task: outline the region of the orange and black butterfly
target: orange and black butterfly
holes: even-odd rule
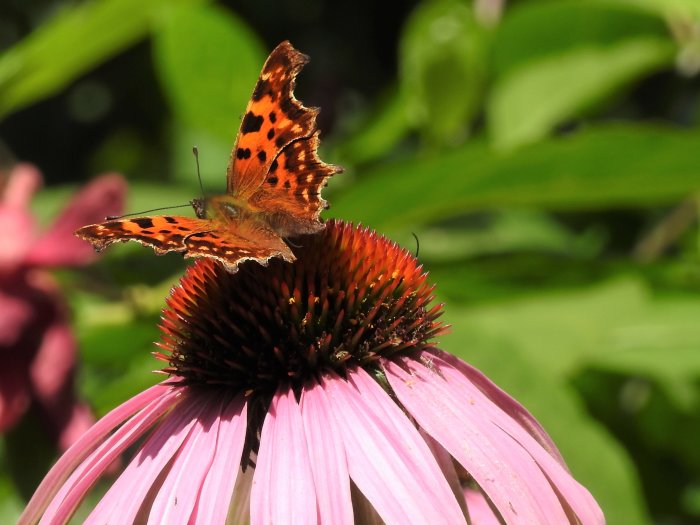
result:
[[[293,95],[296,75],[309,60],[286,40],[273,50],[264,65],[243,118],[227,170],[227,194],[191,201],[197,218],[174,216],[159,216],[117,219],[83,227],[76,232],[77,236],[90,242],[99,251],[113,243],[133,240],[153,248],[157,254],[180,251],[187,257],[208,257],[221,262],[229,272],[235,272],[241,261],[254,260],[264,265],[275,256],[293,262],[294,256],[284,238],[320,231],[324,226],[319,217],[321,210],[328,206],[319,194],[328,178],[343,169],[322,162],[318,156],[319,133],[316,124],[317,108],[305,108]]]

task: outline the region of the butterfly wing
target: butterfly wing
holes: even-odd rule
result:
[[[279,257],[289,262],[294,261],[295,257],[287,244],[281,239],[279,235],[262,224],[245,221],[228,222],[225,229],[191,234],[186,238],[185,243],[186,249],[184,257],[206,257],[215,259],[222,263],[229,272],[234,273],[240,263],[249,260],[254,260],[261,264],[266,266],[271,258]]]
[[[280,153],[272,164],[265,180],[261,186],[249,199],[253,207],[264,210],[272,227],[283,236],[288,236],[319,231],[323,226],[319,219],[320,212],[328,207],[326,202],[320,195],[322,189],[327,183],[327,178],[343,170],[339,167],[325,163],[318,157],[317,150],[319,142],[318,131],[309,137],[297,140],[287,145]]]
[[[164,254],[170,252],[181,252],[186,257],[203,257],[215,259],[222,263],[228,271],[235,272],[240,262],[251,259],[266,265],[270,258],[278,256],[288,261],[294,261],[294,256],[289,248],[277,234],[260,224],[241,221],[232,221],[221,224],[210,220],[171,216],[159,216],[113,220],[83,227],[76,232],[77,236],[89,242],[99,251],[113,243],[133,240],[154,249],[157,254]]]
[[[211,222],[207,220],[176,216],[155,216],[112,220],[97,224],[84,226],[75,232],[77,236],[91,243],[97,251],[101,251],[111,244],[133,240],[154,249],[157,254],[164,254],[172,251],[181,252],[186,251],[185,240],[190,234],[211,230]]]
[[[287,216],[288,229],[277,230],[283,235],[316,231],[322,227],[318,219],[320,211],[326,204],[320,197],[320,190],[329,176],[340,171],[337,167],[322,163],[316,152],[319,143],[316,122],[318,108],[306,108],[294,96],[295,79],[302,67],[308,62],[308,58],[285,41],[274,49],[265,63],[242,122],[227,172],[228,192],[262,210],[276,215],[278,219],[272,221],[272,225]]]

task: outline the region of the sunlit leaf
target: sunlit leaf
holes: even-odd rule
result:
[[[640,38],[668,38],[668,30],[663,19],[653,12],[639,6],[646,1],[628,0],[546,0],[523,2],[508,7],[493,42],[493,73],[497,77],[518,69],[532,61],[538,61],[550,56],[560,56],[576,49],[593,47],[604,48]],[[650,0],[646,3],[662,3],[666,0]],[[553,85],[546,92],[551,93]]]
[[[154,37],[154,51],[155,61],[162,85],[177,117],[187,125],[206,131],[228,144],[232,145],[247,103],[251,95],[266,55],[265,49],[259,39],[247,24],[230,11],[218,6],[204,7],[195,8],[185,7],[170,11]],[[221,169],[225,171],[225,162]]]
[[[697,320],[700,315],[700,300],[688,297],[655,297],[637,280],[622,280],[580,290],[551,292],[547,295],[539,294],[471,309],[467,319],[462,321],[462,329],[475,331],[515,345],[534,363],[552,377],[563,378],[570,376],[579,368],[593,365],[604,366],[630,374],[641,374],[663,380],[691,381],[700,377],[700,332],[697,328]]]
[[[509,148],[537,140],[545,136],[557,125],[580,114],[638,78],[673,62],[676,46],[667,39],[651,38],[638,38],[610,46],[597,46],[581,47],[531,62],[503,76],[496,84],[491,93],[487,110],[489,132],[494,143],[498,147]]]
[[[508,152],[497,152],[480,142],[438,155],[387,163],[365,173],[362,179],[332,198],[334,216],[361,222],[382,229],[407,229],[406,225],[428,223],[476,209],[491,209],[511,206],[553,209],[601,209],[606,207],[657,204],[672,202],[700,189],[700,163],[688,152],[697,150],[700,145],[700,134],[662,127],[616,125],[587,129],[558,139]]]
[[[204,0],[102,0],[84,2],[73,8],[65,8],[19,43],[0,56],[0,117],[58,91],[77,77],[145,36],[158,21],[163,11],[179,4],[199,3]]]
[[[401,88],[412,119],[421,132],[429,139],[438,142],[455,141],[455,136],[463,135],[478,108],[486,76],[487,59],[489,47],[489,34],[477,21],[469,4],[455,0],[433,0],[422,3],[412,14],[405,27],[400,43],[399,55]]]

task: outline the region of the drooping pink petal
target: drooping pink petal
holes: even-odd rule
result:
[[[141,507],[163,470],[178,453],[183,443],[191,432],[197,418],[204,408],[204,404],[210,399],[206,396],[188,395],[179,404],[177,410],[171,411],[156,429],[85,521],[86,524],[97,525],[109,522],[110,518],[118,515],[120,523],[133,523]]]
[[[66,522],[70,517],[89,491],[103,474],[124,451],[128,447],[141,437],[167,412],[176,404],[180,393],[176,388],[162,391],[162,395],[143,408],[105,439],[70,475],[49,505],[44,514],[41,523],[49,524]]]
[[[240,464],[245,441],[247,420],[247,405],[242,396],[238,396],[226,404],[222,411],[220,420],[218,437],[212,465],[207,474],[201,489],[198,502],[195,510],[194,523],[200,525],[207,525],[215,523],[225,523],[229,510]],[[246,499],[245,512],[246,523],[249,516],[249,503]],[[250,473],[252,478],[252,468],[247,468]]]
[[[503,414],[477,387],[465,388],[470,384],[464,376],[455,377],[454,368],[434,359],[431,366],[439,368],[439,373],[413,359],[396,358],[397,363],[386,361],[387,378],[400,401],[430,435],[444,446],[469,472],[493,502],[506,523],[569,523],[555,490],[540,469],[542,465],[509,434],[491,420],[495,413]],[[561,466],[526,432],[520,428],[559,472],[575,483]],[[584,523],[602,523],[599,521],[586,521],[588,514],[581,517]]]
[[[38,239],[29,252],[26,259],[27,264],[39,266],[78,266],[86,264],[95,258],[95,253],[90,244],[81,240],[74,236],[75,230],[84,225],[103,221],[106,216],[122,214],[127,184],[119,174],[107,174],[96,178],[77,193],[48,230]]]
[[[501,525],[501,522],[496,515],[483,494],[479,491],[474,489],[469,488],[464,491],[464,497],[467,503],[471,525]]]
[[[364,525],[385,525],[385,523],[372,505],[354,483],[351,483],[351,490],[353,509],[356,523]]]
[[[170,385],[162,383],[150,388],[132,398],[107,414],[99,420],[77,441],[63,454],[42,481],[19,519],[19,525],[25,525],[37,522],[51,500],[58,493],[62,483],[66,480],[80,462],[84,460],[108,434],[127,419],[136,413],[163,396],[171,393],[173,389]]]
[[[189,523],[202,485],[214,458],[219,431],[219,424],[223,399],[218,399],[211,397],[196,420],[191,433],[187,436],[155,498],[149,514],[148,523],[152,524],[167,523],[173,525],[185,525]]]
[[[393,401],[363,369],[354,369],[348,374],[349,382],[330,374],[324,378],[322,383],[345,448],[350,477],[387,524],[465,523],[459,505],[426,444],[414,426]]]
[[[496,385],[480,371],[467,363],[452,355],[436,348],[432,348],[425,352],[443,360],[458,370],[476,386],[493,402],[527,431],[563,466],[568,469],[556,445],[538,421],[516,400]]]
[[[65,401],[56,399],[61,393],[74,369],[76,354],[76,342],[71,327],[62,319],[58,319],[52,325],[48,326],[42,335],[42,339],[39,344],[39,348],[31,364],[30,373],[35,394],[41,402],[50,405]]]
[[[433,354],[434,363],[442,364],[441,371],[445,373],[445,378],[460,390],[463,396],[483,396],[484,406],[494,424],[500,428],[521,446],[537,463],[555,489],[558,495],[562,496],[567,506],[571,508],[583,524],[598,524],[604,522],[604,517],[600,508],[595,500],[585,487],[578,483],[570,474],[567,468],[559,462],[560,455],[552,456],[547,448],[542,447],[540,441],[531,434],[532,424],[523,428],[520,424],[520,418],[516,421],[497,407],[487,402],[489,400],[480,389],[475,388],[467,376],[463,374],[461,369],[455,367],[450,363],[441,359],[437,354]]]
[[[314,381],[303,388],[300,401],[301,411],[306,437],[311,467],[317,492],[319,523],[340,524],[354,524],[352,500],[350,489],[350,478],[344,449],[327,399],[327,394],[318,382]]]
[[[3,241],[0,245],[0,273],[10,273],[20,268],[24,261],[28,252],[32,249],[33,244],[35,241],[35,230],[36,226],[33,217],[25,210],[7,207],[0,207],[0,237]]]
[[[418,430],[428,445],[452,491],[459,504],[463,514],[467,517],[466,503],[464,499],[464,492],[461,486],[459,478],[455,468],[453,458],[441,445],[422,429]]]
[[[317,515],[316,490],[310,465],[306,440],[300,408],[295,398],[293,390],[288,387],[280,387],[273,397],[263,424],[251,495],[251,525],[261,525],[271,523],[281,523],[310,525],[317,523]]]
[[[559,524],[566,523],[566,517],[546,480],[533,461],[524,461],[513,453],[501,432],[484,419],[480,409],[472,398],[458,398],[448,385],[424,379],[420,374],[425,366],[413,360],[399,360],[402,366],[389,362],[385,363],[387,377],[399,400],[422,427],[462,464],[492,499],[507,524]]]
[[[43,179],[40,172],[34,165],[27,163],[19,163],[12,168],[6,183],[0,196],[0,206],[12,208],[20,210],[27,210],[33,195],[42,185]]]

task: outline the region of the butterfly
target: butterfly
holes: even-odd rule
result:
[[[324,163],[318,156],[319,134],[316,123],[319,108],[307,108],[296,99],[293,92],[297,75],[309,59],[285,40],[272,51],[265,63],[243,117],[227,169],[227,190],[225,194],[191,201],[196,217],[164,216],[121,218],[83,227],[76,231],[77,236],[89,242],[99,251],[116,242],[135,241],[153,248],[156,253],[179,252],[188,258],[204,257],[218,260],[229,272],[234,273],[242,261],[253,260],[265,265],[276,256],[291,262],[295,257],[285,238],[317,232],[325,228],[319,217],[322,210],[329,207],[319,194],[329,177],[342,171],[340,167]]]

